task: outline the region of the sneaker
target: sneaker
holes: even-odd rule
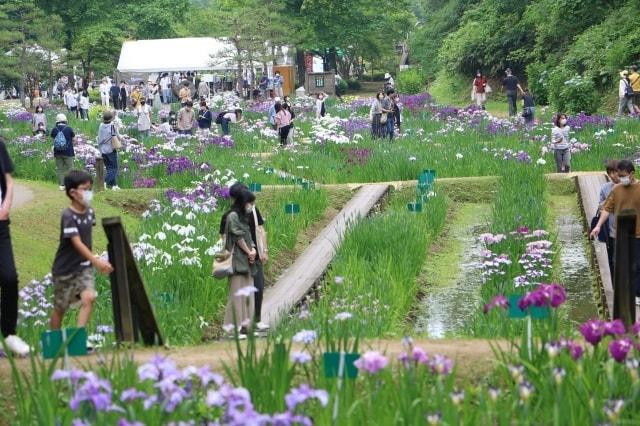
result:
[[[64,191],[65,190],[65,186],[64,185],[60,185],[59,188],[60,191]]]
[[[111,187],[111,190],[116,191],[118,191],[122,189],[119,186],[115,185]]]
[[[256,331],[266,331],[270,329],[270,325],[261,321],[255,324]]]
[[[16,355],[21,356],[26,356],[31,352],[31,348],[19,337],[15,335],[10,335],[5,340],[8,349]]]

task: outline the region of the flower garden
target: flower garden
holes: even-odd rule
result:
[[[134,197],[143,192],[153,199],[137,212],[137,226],[127,231],[164,339],[172,347],[212,351],[210,366],[173,359],[158,348],[156,356],[139,360],[137,350],[115,347],[109,280],[97,277],[98,301],[88,331],[98,353],[87,362],[75,358],[70,366],[57,361],[3,359],[0,374],[13,384],[3,411],[16,413],[11,424],[134,425],[181,424],[282,425],[299,424],[536,425],[637,424],[640,420],[640,323],[627,327],[619,321],[603,321],[599,291],[589,283],[577,283],[589,301],[587,318],[575,317],[574,293],[561,281],[564,244],[559,239],[554,200],[567,200],[578,209],[575,183],[568,177],[549,176],[555,169],[550,143],[551,112],[545,111],[536,125],[494,117],[473,107],[455,108],[439,105],[427,94],[402,96],[403,118],[401,131],[394,141],[371,139],[367,115],[371,100],[357,97],[327,104],[328,116],[316,122],[309,99],[295,99],[295,145],[282,149],[266,120],[267,103],[246,105],[247,126],[233,127],[230,137],[161,135],[136,140],[135,118],[125,113],[119,116],[124,132],[132,136],[122,149],[119,186]],[[266,268],[267,283],[273,283],[353,195],[352,183],[415,181],[426,168],[436,170],[436,184],[424,192],[416,182],[407,182],[390,191],[371,214],[350,226],[329,268],[317,287],[272,329],[268,338],[225,343],[232,361],[220,361],[208,341],[219,339],[228,288],[210,277],[212,255],[219,249],[218,223],[228,204],[228,184],[237,180],[264,185],[256,201],[265,218],[271,258]],[[572,171],[600,171],[608,159],[637,158],[639,120],[579,115],[568,120],[572,130]],[[467,316],[461,327],[443,337],[488,347],[492,360],[460,361],[453,355],[432,353],[430,336],[415,330],[421,300],[453,280],[468,282],[477,277],[479,286],[469,286],[455,306]],[[4,136],[20,181],[56,182],[50,138],[30,137],[30,112],[14,108],[0,114]],[[19,334],[35,347],[51,313],[52,291],[49,277],[33,277],[21,289]],[[76,165],[95,173],[95,141],[101,108],[93,107],[89,121],[69,120],[79,138]],[[470,273],[460,266],[468,255],[454,234],[465,213],[473,241],[478,242],[478,259]],[[300,204],[299,215],[286,214],[283,206],[288,203]],[[215,98],[212,110],[220,110],[234,98]],[[422,201],[421,212],[406,208],[419,197]],[[51,107],[46,113],[51,122],[57,111]],[[108,192],[95,197],[109,203]]]

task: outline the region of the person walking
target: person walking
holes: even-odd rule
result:
[[[389,140],[393,140],[394,136],[394,131],[395,127],[394,120],[394,114],[393,103],[391,99],[391,95],[395,93],[393,90],[389,90],[386,94],[382,100],[382,113],[386,115],[385,130],[384,128],[383,137],[389,136]],[[381,115],[381,119],[384,120],[384,119]]]
[[[487,79],[483,76],[482,72],[478,70],[474,79],[472,83],[472,98],[476,103],[476,105],[482,109],[486,109],[485,105],[486,101],[486,96],[488,84]]]
[[[381,138],[384,137],[384,128],[381,119],[383,113],[382,102],[384,95],[382,92],[378,92],[376,96],[371,105],[369,116],[371,121],[371,134],[373,139]]]
[[[32,350],[17,334],[18,304],[19,300],[18,279],[12,247],[10,231],[10,211],[12,206],[14,189],[14,183],[12,175],[14,167],[5,145],[4,139],[0,137],[0,327],[2,336],[7,347],[14,355],[25,356]]]
[[[617,166],[617,174],[620,184],[614,185],[603,206],[599,221],[590,233],[590,238],[597,238],[602,226],[607,222],[611,214],[619,215],[623,210],[630,210],[634,211],[636,215],[640,216],[640,184],[635,177],[635,168],[633,162],[626,160],[621,160]],[[635,227],[634,250],[632,281],[633,283],[631,291],[635,294],[636,305],[640,305],[640,220],[638,220]]]
[[[168,74],[169,73],[164,73],[164,74],[160,81],[160,86],[162,93],[162,102],[165,104],[169,104],[172,102],[171,83],[171,79]]]
[[[276,96],[282,99],[284,97],[283,88],[284,80],[280,73],[280,71],[276,71],[273,80],[273,86],[275,93]]]
[[[72,168],[75,155],[74,148],[75,138],[75,134],[72,128],[68,126],[66,116],[60,112],[56,117],[56,125],[52,130],[50,135],[53,139],[53,152],[55,160],[59,188],[62,192],[65,188],[64,183],[64,177]]]
[[[280,110],[276,115],[275,120],[276,124],[276,128],[280,137],[280,146],[286,146],[287,142],[288,134],[290,130],[291,126],[291,115],[289,111],[282,106]]]
[[[248,191],[242,190],[236,197],[234,202],[226,214],[226,221],[224,231],[225,248],[233,254],[233,273],[229,278],[229,291],[224,320],[224,329],[233,336],[237,334],[240,339],[246,338],[247,334],[253,327],[255,310],[254,303],[254,277],[257,272],[256,262],[257,252],[252,236],[249,221],[253,213],[253,204],[255,200],[255,195]]]
[[[119,102],[119,99],[120,91],[117,85],[115,80],[113,81],[112,81],[110,86],[109,93],[113,107],[113,110],[116,111],[121,109]]]
[[[266,235],[264,231],[264,220],[258,207],[254,203],[252,214],[249,218],[249,224],[251,232],[252,241],[256,244],[256,273],[254,276],[254,286],[257,290],[254,294],[254,318],[256,331],[262,332],[266,331],[270,328],[269,324],[265,323],[261,321],[261,311],[264,292],[264,265],[268,260],[268,249]],[[229,192],[231,199],[235,201],[239,196],[242,191],[249,191],[248,187],[240,182],[236,182],[230,187]],[[219,234],[224,237],[226,224],[226,214],[221,219]]]
[[[32,121],[32,131],[33,135],[39,134],[46,135],[47,133],[47,120],[46,116],[43,111],[43,107],[39,104],[35,109],[35,113],[33,114]]]
[[[203,98],[207,99],[209,97],[210,93],[210,89],[208,83],[205,81],[201,81],[198,86],[198,91],[197,89],[198,96],[199,98]]]
[[[140,102],[140,106],[137,112],[138,118],[137,123],[137,127],[139,132],[143,138],[147,138],[149,135],[149,131],[151,128],[151,115],[152,109],[146,102],[146,98],[141,98]]]
[[[628,74],[627,70],[620,71],[619,91],[618,95],[619,99],[619,105],[618,109],[617,116],[622,116],[623,112],[625,108],[629,111],[629,114],[634,114],[634,110],[633,101],[634,93]]]
[[[638,73],[638,66],[634,64],[631,68],[631,73],[629,76],[629,80],[632,87],[634,93],[633,102],[634,106],[634,110],[636,114],[640,113],[640,73]]]
[[[221,122],[221,128],[224,135],[229,135],[230,131],[230,122],[235,124],[243,122],[243,118],[242,109],[237,108],[232,112],[228,112],[223,115]]]
[[[98,149],[100,151],[106,169],[105,184],[106,188],[116,191],[121,189],[117,186],[118,165],[118,153],[113,144],[114,137],[121,141],[121,136],[118,131],[117,127],[113,122],[115,116],[113,112],[106,110],[103,114],[103,121],[99,126],[97,139]]]
[[[87,121],[88,121],[89,117],[90,102],[89,95],[87,91],[88,90],[83,90],[80,95],[79,106],[80,116],[82,120]]]
[[[529,91],[526,86],[523,90],[523,111],[522,115],[525,121],[525,123],[530,124],[534,123],[535,117],[535,105],[533,95]]]
[[[600,189],[598,210],[602,215],[602,211],[605,202],[609,196],[613,188],[616,184],[620,183],[617,172],[618,162],[614,160],[607,163],[606,168],[606,172],[609,179]],[[607,222],[608,230],[606,243],[609,267],[611,276],[614,277],[614,259],[615,237],[615,213],[610,213]]]
[[[120,85],[119,96],[119,104],[120,108],[122,111],[126,111],[127,109],[128,95],[128,89],[127,89],[125,81],[121,81]]]
[[[503,88],[506,92],[507,101],[509,110],[509,116],[515,116],[517,113],[517,103],[516,105],[518,91],[523,92],[519,82],[518,78],[513,75],[511,69],[507,68],[505,71],[506,76],[503,80],[502,84]]]
[[[552,131],[552,147],[553,147],[557,173],[570,173],[570,164],[571,154],[570,150],[571,146],[569,136],[570,128],[567,124],[567,115],[559,113],[556,117]]]
[[[101,103],[102,107],[109,106],[109,101],[111,85],[109,83],[106,78],[103,78],[103,79],[99,87],[100,94],[101,98]]]
[[[200,101],[200,108],[198,112],[198,116],[197,120],[198,124],[198,130],[200,134],[204,136],[208,136],[209,134],[213,119],[212,114],[207,105],[206,101],[204,99]]]

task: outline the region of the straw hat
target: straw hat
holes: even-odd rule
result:
[[[56,115],[56,123],[65,122],[67,122],[67,119],[65,115],[66,114],[60,113]]]
[[[626,78],[628,75],[628,71],[626,70],[624,70],[620,72],[620,76],[624,78]]]

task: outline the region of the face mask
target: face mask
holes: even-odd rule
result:
[[[624,176],[626,177],[621,177],[619,178],[620,182],[623,186],[629,186],[631,182],[631,180],[629,176]]]
[[[560,122],[561,125],[566,125],[567,121],[566,119],[561,119]]]
[[[83,203],[87,206],[89,206],[90,205],[93,198],[93,191],[91,190],[85,190],[83,193]]]
[[[248,206],[250,207],[246,207],[245,210],[245,211],[247,214],[251,214],[253,211],[253,206]]]

